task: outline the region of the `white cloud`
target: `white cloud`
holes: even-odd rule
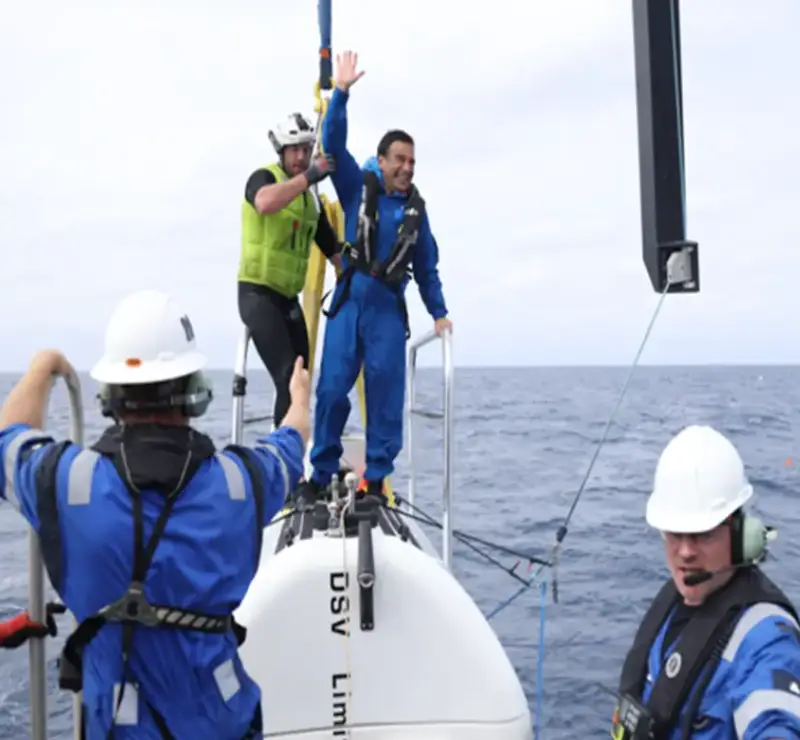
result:
[[[272,122],[294,108],[312,112],[317,63],[316,3],[309,0],[281,4],[234,0],[227,4],[98,0],[75,8],[47,0],[7,11],[0,32],[0,68],[4,69],[0,116],[0,242],[4,266],[0,275],[0,365],[21,368],[36,348],[57,343],[83,368],[101,351],[104,319],[124,292],[152,285],[172,291],[188,308],[214,366],[230,366],[238,333],[235,284],[239,245],[239,204],[247,174],[273,157],[265,133]],[[350,142],[357,159],[369,157],[386,127],[402,126],[417,138],[418,176],[440,244],[442,275],[457,334],[457,359],[464,364],[625,363],[631,359],[657,301],[641,263],[637,140],[630,3],[616,0],[550,0],[530,4],[506,0],[469,6],[408,0],[401,12],[358,0],[334,0],[333,49],[356,48],[367,74],[352,92]],[[800,147],[794,132],[797,109],[793,75],[800,59],[792,34],[800,15],[793,0],[757,5],[729,0],[682,3],[689,237],[701,242],[701,295],[668,298],[644,359],[649,362],[800,361],[800,343],[793,341],[797,274]],[[410,291],[413,329],[426,332],[429,321],[412,285]]]

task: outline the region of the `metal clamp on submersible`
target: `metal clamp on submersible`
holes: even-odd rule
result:
[[[358,544],[357,581],[359,588],[360,624],[362,631],[371,631],[374,627],[374,598],[375,568],[372,531],[378,522],[378,514],[381,503],[380,499],[372,494],[356,495],[352,500],[352,509],[346,514],[346,528],[349,519],[350,526],[357,530]]]

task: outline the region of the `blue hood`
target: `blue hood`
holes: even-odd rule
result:
[[[362,171],[370,171],[378,175],[381,185],[385,187],[383,179],[383,175],[378,163],[377,156],[370,156],[364,163],[362,167]]]

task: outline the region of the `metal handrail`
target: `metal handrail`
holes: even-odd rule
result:
[[[245,419],[244,414],[247,377],[247,367],[248,349],[250,341],[250,332],[247,326],[242,326],[242,334],[238,344],[234,369],[233,390],[231,443],[238,445],[242,443]]]
[[[416,474],[414,460],[413,431],[413,417],[443,418],[444,433],[443,446],[443,464],[442,531],[442,556],[445,566],[450,570],[452,561],[453,526],[451,512],[453,488],[454,395],[454,370],[452,340],[451,330],[446,330],[440,335],[432,331],[409,344],[407,366],[406,419],[405,423],[407,440],[409,468],[408,500],[413,506],[416,492]],[[441,339],[444,381],[443,398],[443,413],[439,415],[417,408],[415,395],[416,365],[417,354],[420,349],[437,339]]]
[[[47,706],[45,638],[32,638],[29,642],[29,699],[32,740],[47,740]],[[43,562],[37,534],[31,529],[29,533],[28,613],[32,621],[46,623],[45,577]],[[59,376],[64,380],[68,391],[70,411],[70,440],[78,445],[84,445],[84,420],[81,389],[79,378],[74,374],[54,376],[53,385]],[[81,702],[80,694],[76,694],[73,701],[73,709],[75,716],[75,738],[81,737],[78,733],[80,720]],[[45,420],[49,404],[49,396],[45,405]]]

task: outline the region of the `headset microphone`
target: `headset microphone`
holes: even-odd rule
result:
[[[684,576],[683,581],[684,585],[691,587],[707,582],[717,575],[738,570],[738,569],[754,565],[754,562],[746,562],[713,571],[704,570],[688,573]]]
[[[684,575],[683,580],[683,584],[688,587],[692,587],[706,582],[714,576],[714,573],[710,571],[699,571],[697,572],[692,572]]]

